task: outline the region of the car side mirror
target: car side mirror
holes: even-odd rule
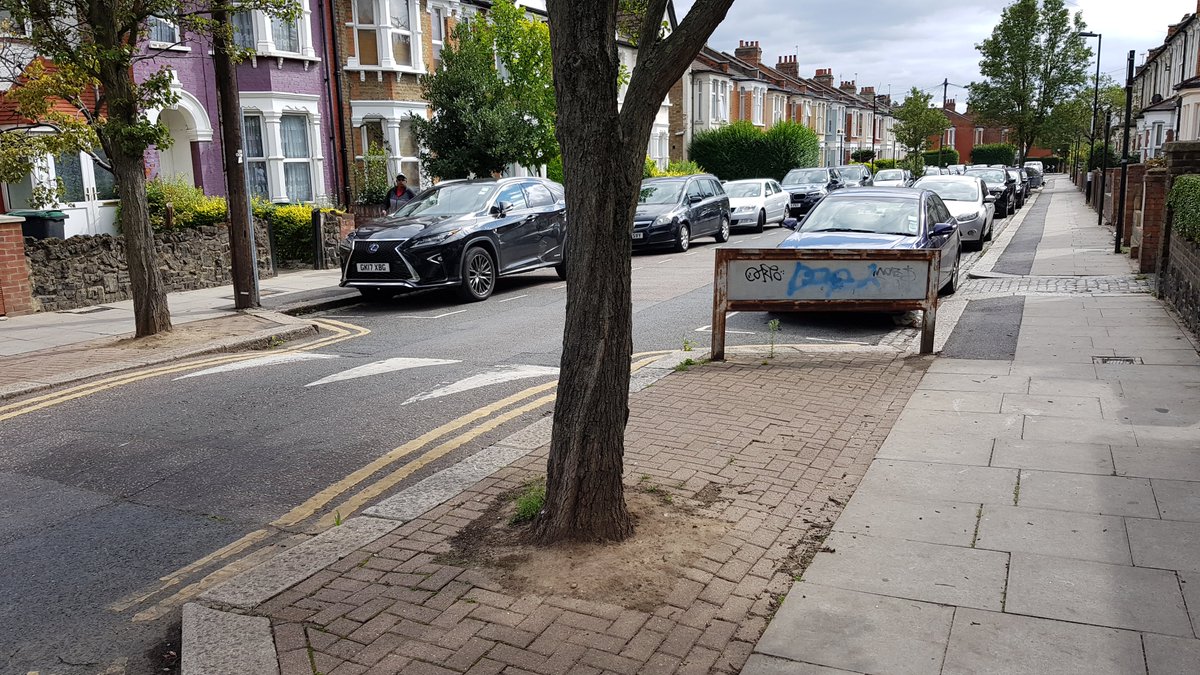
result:
[[[985,196],[983,200],[985,204],[986,203],[995,203],[996,201],[996,197],[992,195],[988,194],[990,195]]]
[[[512,206],[509,202],[500,201],[493,205],[490,210],[490,214],[497,217],[501,217],[508,213]]]
[[[782,222],[782,226],[787,229],[795,231],[798,227],[799,221],[795,218],[787,217]]]
[[[701,202],[703,199],[703,195],[688,195],[687,200],[689,204],[693,204]]]
[[[947,236],[953,233],[957,226],[953,223],[942,223],[935,226],[931,232],[931,236]]]

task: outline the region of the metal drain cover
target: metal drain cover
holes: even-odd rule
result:
[[[1123,356],[1092,356],[1093,364],[1111,364],[1134,365],[1143,365],[1143,361],[1141,357]]]

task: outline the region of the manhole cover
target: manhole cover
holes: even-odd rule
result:
[[[1142,357],[1120,356],[1092,356],[1093,363],[1098,364],[1113,364],[1136,365],[1143,365]]]

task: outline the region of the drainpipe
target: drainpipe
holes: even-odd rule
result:
[[[336,188],[341,194],[342,203],[348,207],[351,202],[349,182],[350,170],[348,155],[345,145],[346,134],[343,100],[342,62],[335,31],[336,21],[332,0],[319,0],[321,23],[321,31],[329,48],[329,53],[325,54],[325,73],[323,77],[331,116],[335,120],[336,133],[331,134],[333,150],[340,158],[337,169]]]

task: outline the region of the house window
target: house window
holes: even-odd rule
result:
[[[975,130],[975,134],[974,145],[982,145],[984,142],[984,129],[978,126]]]
[[[398,66],[413,66],[413,57],[411,19],[409,0],[389,0],[391,23],[391,41],[393,58]]]
[[[1160,123],[1154,125],[1154,138],[1155,136],[1154,144],[1156,147],[1162,145],[1163,141],[1164,129],[1164,125]]]
[[[174,44],[179,42],[178,30],[175,24],[163,18],[151,16],[148,21],[149,29],[149,39],[151,43]]]
[[[246,157],[247,188],[252,196],[268,199],[269,195],[268,173],[263,130],[263,122],[261,116],[253,115],[248,115],[243,118],[243,135],[244,153]]]
[[[299,53],[301,49],[299,24],[299,20],[284,20],[277,17],[272,17],[271,22],[272,34],[275,50],[282,52]]]
[[[312,179],[312,161],[309,137],[309,122],[305,115],[282,115],[281,119],[280,130],[284,160],[284,180],[287,197],[294,202],[306,202],[313,200]]]
[[[773,116],[772,123],[776,124],[784,120],[784,99],[776,95],[773,99]]]
[[[447,25],[444,8],[434,8],[432,12],[431,31],[431,40],[434,69],[440,69],[441,61],[441,54],[444,47],[445,37],[447,30]]]
[[[390,147],[386,140],[384,133],[383,120],[379,119],[365,120],[361,128],[362,136],[362,146],[363,152],[361,156],[368,154],[371,149],[378,147],[386,151],[390,154]]]
[[[354,65],[411,68],[418,62],[416,43],[413,28],[414,23],[411,0],[355,0],[353,6],[352,26],[354,35]]]
[[[753,91],[753,120],[755,124],[763,125],[764,92],[756,87]]]
[[[257,45],[254,28],[254,22],[252,13],[248,11],[234,13],[231,17],[231,21],[233,29],[233,41],[236,46],[243,49],[255,49]]]

